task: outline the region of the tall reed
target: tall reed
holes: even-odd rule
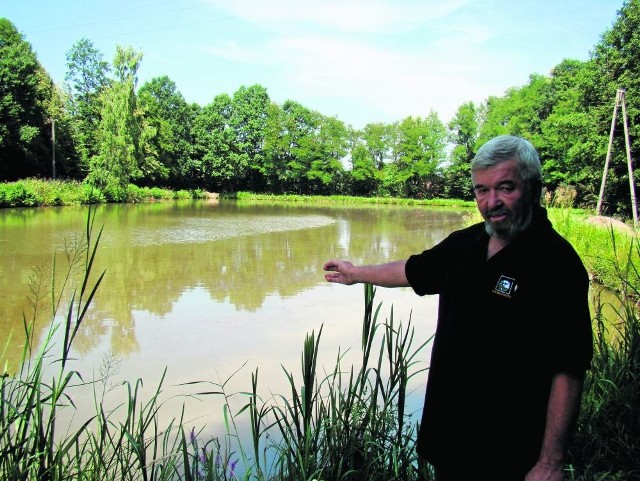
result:
[[[362,333],[362,362],[358,369],[343,366],[344,356],[339,353],[333,370],[318,376],[316,363],[322,329],[307,336],[302,356],[300,389],[292,372],[285,371],[291,390],[288,397],[281,395],[271,411],[280,434],[281,443],[277,448],[279,455],[276,460],[278,480],[406,480],[417,479],[419,469],[414,447],[417,423],[408,421],[412,416],[404,411],[409,380],[425,370],[418,367],[418,354],[431,340],[426,341],[417,347],[413,347],[413,331],[410,320],[406,329],[394,322],[392,309],[390,318],[382,325],[379,318],[381,304],[374,309],[373,303],[375,291],[371,285],[365,285],[365,310]],[[380,326],[384,328],[377,357],[373,357],[376,334]]]
[[[72,281],[74,271],[80,266],[86,272],[80,286],[72,289],[71,298],[65,317],[62,350],[60,357],[54,357],[52,350],[52,340],[60,325],[52,324],[39,351],[35,352],[34,326],[40,310],[43,275],[32,276],[31,295],[32,316],[29,321],[24,314],[23,321],[25,342],[22,354],[22,361],[18,370],[5,364],[0,383],[0,473],[4,479],[37,479],[42,480],[65,479],[70,468],[66,461],[77,452],[80,436],[89,421],[75,434],[59,441],[57,437],[56,423],[58,410],[68,403],[74,403],[65,393],[74,380],[82,381],[80,373],[67,367],[71,345],[104,274],[100,275],[93,286],[89,288],[88,279],[92,268],[101,231],[97,235],[95,243],[91,245],[93,219],[89,214],[86,229],[86,244],[78,243],[64,253],[69,267],[60,287],[55,284],[56,260],[55,256],[52,269],[51,302],[54,317]],[[46,372],[45,360],[59,367],[53,370],[51,381],[45,381]]]
[[[614,319],[604,320],[603,311],[605,304],[596,299],[594,326],[594,357],[591,370],[587,373],[581,414],[578,423],[576,438],[570,454],[578,469],[577,480],[605,480],[640,481],[640,311],[639,298],[640,274],[636,266],[640,255],[640,245],[636,236],[624,252],[619,251],[612,231],[612,241],[615,250],[613,257],[609,256],[609,262],[614,264],[608,269],[618,274],[620,290],[616,293],[617,300],[615,304],[609,303],[609,310],[615,313]]]
[[[124,400],[116,409],[106,410],[103,403],[104,391],[99,391],[97,382],[84,380],[80,372],[72,368],[71,346],[87,314],[89,307],[106,272],[101,272],[94,281],[92,272],[102,231],[94,232],[95,211],[90,208],[83,240],[67,244],[62,257],[66,263],[66,268],[58,284],[58,255],[54,256],[51,272],[51,325],[39,349],[34,338],[34,328],[43,304],[46,278],[44,270],[39,270],[31,279],[31,317],[23,316],[25,342],[20,367],[4,364],[0,381],[0,479],[9,481],[18,480],[59,481],[116,479],[121,480],[172,480],[185,475],[180,454],[187,450],[187,444],[176,435],[181,419],[172,421],[167,429],[160,430],[158,418],[162,382],[147,401],[141,395],[142,380],[123,383]],[[73,391],[86,384],[94,388],[96,412],[74,429],[57,423],[61,412],[75,409]],[[68,300],[61,322],[57,317]],[[61,337],[63,342],[58,346],[56,340]],[[54,353],[57,346],[60,350],[59,354]]]

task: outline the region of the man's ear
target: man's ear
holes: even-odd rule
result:
[[[534,179],[531,183],[531,188],[532,200],[536,203],[540,203],[542,199],[542,189],[543,185],[541,179]]]

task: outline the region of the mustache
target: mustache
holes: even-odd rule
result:
[[[486,211],[486,215],[488,216],[503,215],[509,215],[510,213],[511,212],[507,209],[503,208],[496,208],[498,209],[494,209]]]

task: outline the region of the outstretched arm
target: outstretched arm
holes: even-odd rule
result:
[[[324,277],[329,282],[339,283],[349,285],[360,283],[367,283],[382,287],[408,287],[409,285],[405,273],[406,260],[401,260],[388,263],[375,265],[357,266],[348,261],[336,260],[330,260],[323,265],[323,269],[327,272]]]

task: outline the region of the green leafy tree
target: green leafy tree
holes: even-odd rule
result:
[[[468,200],[473,197],[470,175],[470,164],[475,154],[478,135],[478,110],[473,102],[467,102],[458,108],[454,116],[448,125],[449,133],[449,139],[452,145],[452,149],[450,157],[450,163],[443,169],[444,183],[444,196],[450,198],[464,199]]]
[[[66,54],[65,90],[67,95],[67,108],[70,118],[70,127],[73,133],[75,145],[81,166],[84,170],[88,170],[89,160],[98,153],[99,144],[98,137],[101,111],[102,107],[100,102],[102,93],[110,84],[109,74],[111,66],[103,59],[103,55],[88,38],[82,38],[74,44]]]
[[[640,158],[640,0],[625,0],[612,27],[603,34],[601,40],[595,47],[591,58],[594,71],[583,87],[590,106],[589,112],[597,124],[602,137],[597,150],[601,178],[606,152],[602,153],[601,145],[608,146],[608,141],[617,91],[621,88],[625,93],[626,107],[632,160]],[[606,182],[605,194],[606,214],[630,218],[631,212],[629,171],[627,161],[624,134],[623,115],[619,107],[615,126],[611,157]],[[636,168],[632,182],[637,194],[640,175]]]
[[[234,133],[235,139],[231,146],[230,155],[230,162],[235,165],[234,171],[236,175],[236,184],[243,188],[255,191],[260,191],[264,189],[264,181],[262,175],[264,160],[264,154],[263,149],[265,141],[270,100],[266,89],[259,85],[253,85],[248,87],[242,86],[234,93],[229,124]]]
[[[49,113],[45,107],[51,104],[51,97],[54,93],[54,87],[50,78],[41,67],[30,45],[7,18],[0,18],[0,180],[10,181],[29,176],[50,176],[52,155],[50,135],[51,130]]]
[[[46,114],[46,129],[50,131],[51,151],[51,159],[50,170],[45,165],[44,170],[48,176],[50,171],[52,178],[66,178],[80,180],[84,179],[85,173],[80,164],[73,133],[73,119],[66,107],[67,103],[66,94],[55,84],[44,70],[39,71],[39,89],[42,94],[41,105]],[[47,164],[46,158],[43,163]]]
[[[218,94],[211,103],[204,107],[196,117],[194,121],[193,133],[194,139],[194,157],[200,173],[200,181],[206,189],[216,192],[232,192],[236,191],[238,176],[236,159],[232,159],[231,154],[235,140],[235,133],[230,125],[230,121],[232,109],[232,98],[227,94]],[[246,165],[242,171],[246,173]]]
[[[129,183],[140,177],[154,175],[159,168],[158,164],[142,157],[140,149],[142,130],[135,92],[137,81],[137,72],[143,55],[129,47],[117,46],[113,64],[117,79],[112,82],[111,86],[102,92],[99,138],[99,153],[91,159],[89,181],[100,188],[109,190],[113,200],[126,200]]]
[[[382,181],[382,170],[384,166],[384,155],[380,164],[371,149],[368,147],[366,134],[367,126],[362,132],[358,131],[352,132],[351,149],[351,169],[350,174],[353,194],[361,196],[370,196],[379,194],[379,188]],[[374,142],[381,137],[373,137]]]
[[[370,123],[365,126],[362,132],[362,137],[364,141],[366,148],[373,159],[375,163],[375,167],[379,170],[383,170],[385,163],[390,157],[391,145],[392,141],[391,130],[388,125],[381,123]]]
[[[290,192],[292,181],[288,166],[293,157],[290,140],[287,129],[287,116],[285,111],[276,103],[270,103],[268,110],[267,121],[265,127],[265,140],[263,148],[264,159],[260,168],[262,177],[265,181],[265,190],[274,193],[283,193]]]
[[[352,163],[351,175],[353,187],[353,194],[363,196],[368,196],[377,195],[378,184],[381,182],[381,172],[376,167],[375,160],[364,145],[358,144],[352,149],[351,156],[351,165]]]
[[[537,148],[540,154],[543,165],[545,187],[549,196],[548,200],[552,201],[556,190],[562,186],[571,186],[578,194],[576,202],[584,206],[594,202],[594,187],[599,176],[597,166],[604,157],[604,146],[601,132],[589,111],[590,107],[586,101],[583,93],[593,71],[589,63],[575,60],[565,60],[554,68],[551,74],[550,92],[553,106],[551,112],[541,123],[541,135],[538,140]]]
[[[284,162],[285,178],[286,185],[284,186],[285,192],[301,194],[310,192],[307,174],[310,170],[310,165],[314,155],[316,137],[320,127],[320,114],[305,107],[299,103],[291,100],[283,102],[282,109],[280,131],[281,138],[277,145],[281,148],[278,152]],[[271,153],[274,150],[270,147]]]
[[[353,190],[356,195],[385,195],[381,188],[384,175],[385,164],[391,161],[392,143],[392,127],[383,123],[369,123],[361,131],[357,131],[352,134],[351,149],[351,164],[352,168],[350,172]]]
[[[535,74],[530,76],[529,81],[525,86],[509,88],[503,97],[489,97],[480,113],[480,125],[478,135],[478,147],[494,136],[505,134],[523,136],[537,145],[541,132],[541,123],[550,113],[553,105],[550,96],[550,79],[546,76]]]
[[[385,182],[392,193],[399,196],[414,198],[432,198],[442,195],[442,180],[439,170],[442,163],[446,158],[447,131],[445,126],[433,110],[426,118],[408,116],[399,125],[399,141],[395,146],[396,160],[385,169]]]
[[[291,149],[291,155],[287,166],[290,172],[292,181],[294,186],[294,192],[302,194],[309,192],[307,175],[310,169],[310,163],[314,156],[315,140],[319,128],[320,118],[320,114],[305,107],[297,102],[291,101],[285,101],[283,107],[286,117],[286,124],[285,136]]]
[[[307,151],[310,159],[309,170],[306,175],[309,182],[310,193],[325,195],[338,193],[343,182],[344,170],[342,159],[347,155],[348,137],[348,132],[344,123],[335,117],[329,117],[319,116],[319,129]]]
[[[143,115],[146,135],[142,146],[145,157],[157,160],[163,167],[161,173],[166,175],[166,182],[161,181],[164,177],[157,179],[145,179],[147,183],[165,183],[168,187],[179,188],[185,188],[196,187],[191,183],[193,166],[191,159],[192,144],[191,132],[194,116],[194,112],[177,89],[176,84],[166,76],[157,77],[142,85],[138,92],[138,103]]]
[[[281,106],[270,104],[265,132],[263,173],[269,190],[273,192],[303,194],[307,193],[336,192],[347,188],[347,180],[341,160],[348,154],[349,133],[344,123],[335,118],[327,118],[318,113],[307,108],[295,101],[287,100]]]

